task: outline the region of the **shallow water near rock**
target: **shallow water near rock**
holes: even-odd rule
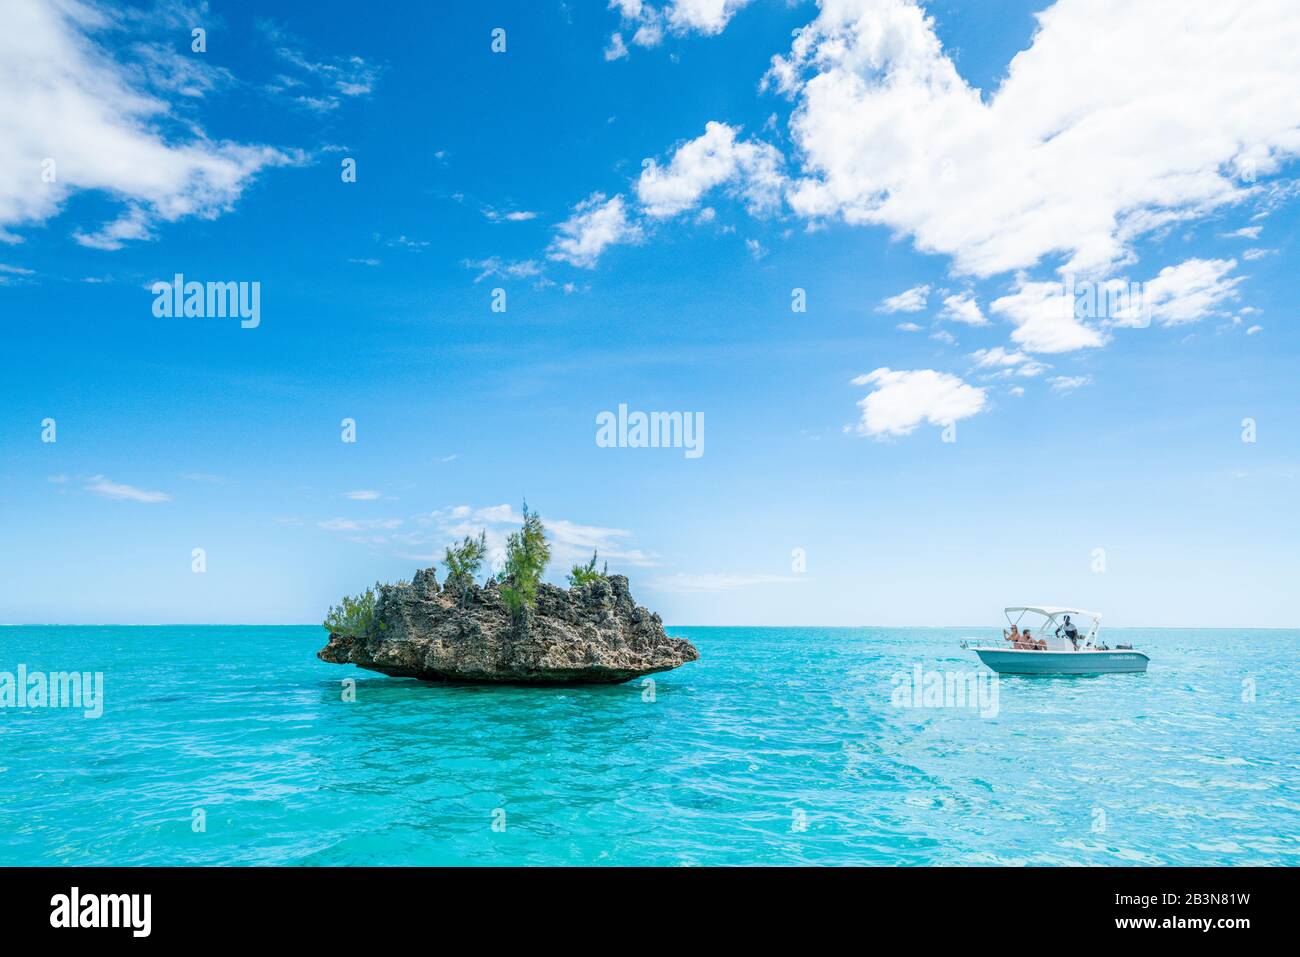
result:
[[[324,636],[320,627],[0,627],[0,671],[103,671],[104,715],[90,720],[74,709],[0,709],[0,864],[655,864],[1295,864],[1300,856],[1300,742],[1295,709],[1300,631],[1108,629],[1109,642],[1133,642],[1153,656],[1149,674],[1086,678],[1001,678],[994,717],[968,707],[898,708],[894,692],[913,669],[980,672],[978,663],[956,643],[973,629],[667,628],[697,645],[702,659],[644,682],[575,688],[433,685],[326,664],[313,657]],[[356,702],[343,701],[343,679],[356,679]]]

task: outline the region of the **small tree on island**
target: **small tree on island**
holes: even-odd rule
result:
[[[460,544],[447,546],[443,563],[447,570],[447,586],[460,594],[460,603],[463,607],[469,585],[473,583],[475,576],[479,571],[487,555],[487,548],[485,531],[481,531],[477,539],[466,536]]]
[[[374,620],[376,599],[375,589],[369,589],[355,597],[343,596],[340,606],[331,606],[322,626],[332,634],[355,638],[363,638],[370,634],[375,624]]]
[[[524,620],[527,610],[534,605],[541,578],[550,559],[550,548],[540,516],[529,510],[525,501],[523,508],[523,524],[520,530],[510,535],[507,542],[505,563],[500,575],[501,594],[517,624]]]
[[[608,562],[604,563],[603,570],[599,572],[595,570],[597,559],[597,551],[593,550],[592,559],[585,565],[575,564],[568,576],[568,581],[571,587],[577,587],[599,580],[608,580]]]

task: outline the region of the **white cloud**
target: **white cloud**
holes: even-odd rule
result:
[[[1053,391],[1064,393],[1070,392],[1089,384],[1093,381],[1090,376],[1058,376],[1050,379],[1048,381]]]
[[[665,29],[679,36],[694,32],[709,36],[721,33],[736,13],[749,4],[752,0],[671,0],[667,4],[653,5],[643,0],[610,0],[609,7],[619,12],[622,22],[629,27],[634,26],[633,44],[645,47],[655,47],[662,41]],[[615,35],[621,48],[622,44],[619,34]],[[606,59],[616,59],[606,51]]]
[[[987,324],[987,320],[981,311],[975,297],[972,293],[966,292],[959,294],[949,295],[944,300],[943,317],[953,321],[976,326]]]
[[[633,21],[642,15],[644,5],[642,0],[610,0],[608,5],[610,9],[614,9],[618,11],[622,17]]]
[[[1275,248],[1251,248],[1246,250],[1242,253],[1243,259],[1250,261],[1254,261],[1270,255],[1278,254],[1279,250]]]
[[[483,214],[490,222],[519,222],[530,221],[538,216],[537,212],[529,210],[515,210],[502,212],[491,207],[484,207]]]
[[[318,87],[319,95],[299,95],[295,101],[316,111],[327,112],[338,108],[342,98],[358,98],[372,93],[379,75],[379,68],[356,55],[317,59],[305,52],[301,41],[270,20],[259,20],[256,27],[275,47],[276,56],[292,70],[296,68],[307,82]],[[270,87],[271,92],[304,85],[302,80],[281,75]]]
[[[403,520],[399,518],[375,519],[366,519],[362,520],[341,518],[334,518],[316,523],[318,527],[331,531],[355,532],[360,531],[389,530],[395,529],[403,525]]]
[[[382,492],[375,490],[356,490],[345,493],[345,497],[352,500],[361,501],[373,501],[382,498]]]
[[[648,215],[659,218],[672,216],[695,207],[706,192],[725,183],[735,194],[743,197],[750,211],[756,214],[779,207],[784,179],[780,169],[783,159],[779,151],[769,144],[757,140],[737,141],[738,130],[724,123],[709,121],[702,135],[679,146],[667,166],[661,166],[652,158],[645,160],[636,188],[638,200]]]
[[[1032,358],[1024,353],[1016,351],[1009,351],[1000,346],[987,349],[980,349],[970,355],[979,368],[998,370],[991,374],[994,379],[1014,375],[1022,377],[1035,377],[1048,370],[1049,366]]]
[[[795,37],[788,55],[774,58],[768,81],[798,99],[789,127],[804,162],[804,175],[789,194],[792,207],[804,216],[883,225],[913,238],[918,249],[950,255],[958,272],[982,276],[1028,268],[1058,254],[1067,260],[1063,268],[1083,274],[1101,274],[1131,259],[1134,240],[1159,228],[1242,199],[1252,191],[1240,173],[1267,174],[1300,152],[1300,102],[1278,78],[1295,76],[1300,27],[1293,0],[1262,0],[1230,10],[1219,0],[1061,0],[1040,13],[1032,44],[1013,59],[1000,86],[987,97],[964,82],[938,41],[931,19],[911,0],[823,0],[818,18]]]
[[[1021,275],[1017,291],[995,300],[990,306],[993,311],[1010,319],[1016,327],[1011,336],[1013,342],[1031,352],[1058,353],[1105,345],[1108,335],[1081,322],[1075,317],[1076,303],[1074,298],[1065,296],[1064,283],[1055,281],[1031,282]]]
[[[486,278],[495,277],[514,279],[534,278],[542,274],[542,266],[535,260],[505,261],[498,257],[491,257],[484,260],[464,260],[463,265],[467,268],[479,271],[473,282],[479,282]]]
[[[1246,331],[1247,336],[1254,335],[1264,330],[1261,325],[1251,325]]]
[[[88,478],[85,490],[107,499],[131,501],[143,503],[158,503],[170,501],[172,496],[164,492],[145,490],[134,486],[114,482],[101,475],[95,475]]]
[[[0,61],[4,66],[4,96],[0,98],[0,166],[15,173],[0,179],[0,241],[18,240],[8,229],[41,222],[56,214],[73,193],[97,190],[124,204],[126,210],[106,227],[77,233],[77,241],[94,248],[116,249],[128,240],[148,238],[154,224],[194,216],[210,219],[230,209],[256,174],[269,167],[301,160],[273,148],[210,140],[192,124],[186,124],[188,138],[164,137],[159,128],[172,120],[170,104],[144,91],[145,79],[138,70],[115,61],[91,37],[117,23],[98,7],[85,3],[12,0],[4,5],[4,29],[0,31]],[[47,157],[55,162],[55,182],[41,181],[41,164]]]
[[[874,386],[873,390],[857,404],[862,410],[861,420],[857,427],[859,434],[876,436],[908,434],[924,421],[939,426],[978,414],[986,408],[986,390],[965,383],[957,376],[933,370],[895,371],[888,368],[879,368],[870,373],[853,379],[851,384]]]
[[[1243,227],[1234,231],[1222,234],[1226,238],[1241,238],[1253,240],[1258,238],[1262,230],[1262,226],[1257,225],[1253,226]]]
[[[736,12],[748,5],[751,0],[674,0],[666,10],[667,21],[674,30],[684,32],[693,30],[708,35],[715,35],[722,32]]]
[[[609,44],[604,51],[604,57],[606,61],[611,61],[623,58],[628,56],[628,50],[620,32],[616,32],[611,35]]]
[[[1235,260],[1220,260],[1190,259],[1178,265],[1164,268],[1156,277],[1145,284],[1145,293],[1148,298],[1152,317],[1167,325],[1177,325],[1198,320],[1210,314],[1228,300],[1237,298],[1236,287],[1244,277],[1228,278],[1228,274],[1237,266]]]
[[[552,242],[547,252],[548,258],[566,262],[582,268],[593,268],[606,248],[614,244],[639,242],[643,236],[640,227],[630,222],[622,194],[607,199],[603,193],[596,192],[573,208],[571,217],[557,227],[558,235]]]
[[[922,330],[921,326],[913,322],[904,322],[896,325],[897,330],[907,332],[918,332]]]
[[[878,312],[888,313],[905,312],[917,312],[925,309],[931,289],[930,285],[918,285],[908,289],[901,293],[883,300],[877,308]]]
[[[797,583],[807,579],[791,575],[757,574],[701,573],[700,574],[678,573],[668,576],[662,576],[651,580],[648,585],[653,591],[676,593],[716,592],[763,585]]]
[[[986,367],[1014,366],[1023,362],[1028,361],[1029,357],[1020,352],[1009,352],[1001,346],[987,349],[981,349],[971,354],[971,358],[975,360],[979,367]]]
[[[5,264],[0,264],[0,286],[24,284],[33,281],[29,278],[36,274],[32,269]]]

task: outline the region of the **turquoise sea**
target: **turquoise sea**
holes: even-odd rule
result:
[[[972,629],[668,628],[696,642],[703,658],[643,686],[536,688],[426,685],[318,662],[313,654],[325,641],[320,627],[0,627],[0,672],[100,671],[104,676],[104,715],[89,720],[77,709],[0,708],[0,864],[521,865],[1087,864],[1292,865],[1300,863],[1299,631],[1110,629],[1109,641],[1133,641],[1153,657],[1149,674],[1078,678],[1002,678],[994,716],[968,707],[901,708],[902,675],[983,668],[957,642]],[[356,678],[355,701],[345,701],[343,679]]]

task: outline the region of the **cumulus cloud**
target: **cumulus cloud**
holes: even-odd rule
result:
[[[787,55],[775,57],[766,81],[797,100],[789,128],[804,160],[804,174],[789,193],[792,207],[804,216],[882,225],[912,237],[919,250],[949,255],[960,273],[983,276],[1033,267],[1048,257],[1063,257],[1065,270],[1098,275],[1133,258],[1132,243],[1144,234],[1247,197],[1254,174],[1266,174],[1300,152],[1300,99],[1279,78],[1297,75],[1300,25],[1292,0],[1264,0],[1232,8],[1216,0],[1060,0],[1039,14],[1033,43],[1014,58],[1001,85],[987,98],[963,81],[935,34],[933,22],[913,0],[822,0],[818,18],[797,34]]]
[[[1076,316],[1076,299],[1066,295],[1064,283],[1055,281],[1031,282],[1021,275],[1015,292],[997,299],[990,305],[993,311],[1008,318],[1016,327],[1011,335],[1012,341],[1030,352],[1059,353],[1103,346],[1110,337],[1094,326],[1081,322]]]
[[[722,32],[736,13],[749,4],[752,0],[672,0],[665,4],[654,4],[640,0],[610,0],[609,7],[617,11],[623,23],[630,28],[635,28],[633,43],[645,47],[657,46],[662,40],[666,29],[676,35],[695,33],[711,36]],[[626,52],[620,34],[615,34],[619,48]],[[606,59],[616,59],[606,51]]]
[[[737,139],[738,130],[724,123],[709,121],[702,135],[679,146],[666,166],[659,165],[653,158],[645,160],[636,188],[638,201],[648,215],[659,218],[672,216],[695,207],[706,192],[725,183],[733,193],[742,196],[752,214],[769,211],[779,207],[784,179],[780,169],[783,159],[779,151],[769,144],[757,140],[741,141]]]
[[[1145,284],[1145,294],[1148,298],[1152,317],[1166,325],[1176,325],[1196,321],[1210,315],[1226,302],[1239,296],[1236,288],[1243,278],[1227,276],[1237,265],[1235,260],[1207,259],[1190,259],[1180,264],[1162,269],[1156,277]]]
[[[975,297],[972,293],[965,292],[959,294],[949,295],[944,300],[943,318],[970,325],[987,325],[987,320],[979,307]]]
[[[593,268],[606,248],[614,244],[639,242],[642,237],[642,229],[630,220],[622,194],[607,198],[605,194],[597,192],[573,208],[571,217],[557,227],[558,234],[548,249],[548,258],[584,268]]]
[[[751,0],[674,0],[665,11],[668,22],[675,30],[686,31],[693,30],[708,35],[715,35],[722,32],[736,12],[748,5]]]
[[[97,190],[124,204],[124,212],[104,227],[77,232],[77,242],[107,251],[152,235],[154,224],[193,216],[209,219],[231,209],[251,180],[264,168],[301,160],[271,147],[210,140],[189,123],[183,136],[164,137],[162,127],[172,119],[170,104],[147,92],[148,80],[138,69],[116,62],[94,38],[118,22],[100,8],[88,3],[52,3],[45,0],[11,0],[5,6],[5,29],[0,32],[0,62],[3,66],[5,95],[0,100],[0,165],[14,174],[0,178],[0,241],[18,241],[11,229],[42,222],[56,214],[74,193]],[[53,161],[53,181],[45,183],[42,174],[46,161]],[[187,97],[201,91],[190,84],[176,92]]]
[[[921,311],[926,308],[931,288],[929,285],[917,285],[884,300],[877,306],[877,311],[885,313],[908,312],[908,313]]]
[[[888,368],[880,368],[854,379],[851,384],[873,386],[873,390],[858,403],[863,413],[856,429],[859,434],[877,437],[907,435],[924,421],[939,427],[977,414],[987,408],[986,390],[967,384],[957,376],[933,370],[894,371]]]
[[[609,44],[604,51],[604,56],[607,61],[611,61],[623,58],[628,56],[628,50],[621,33],[616,32],[611,35]]]

